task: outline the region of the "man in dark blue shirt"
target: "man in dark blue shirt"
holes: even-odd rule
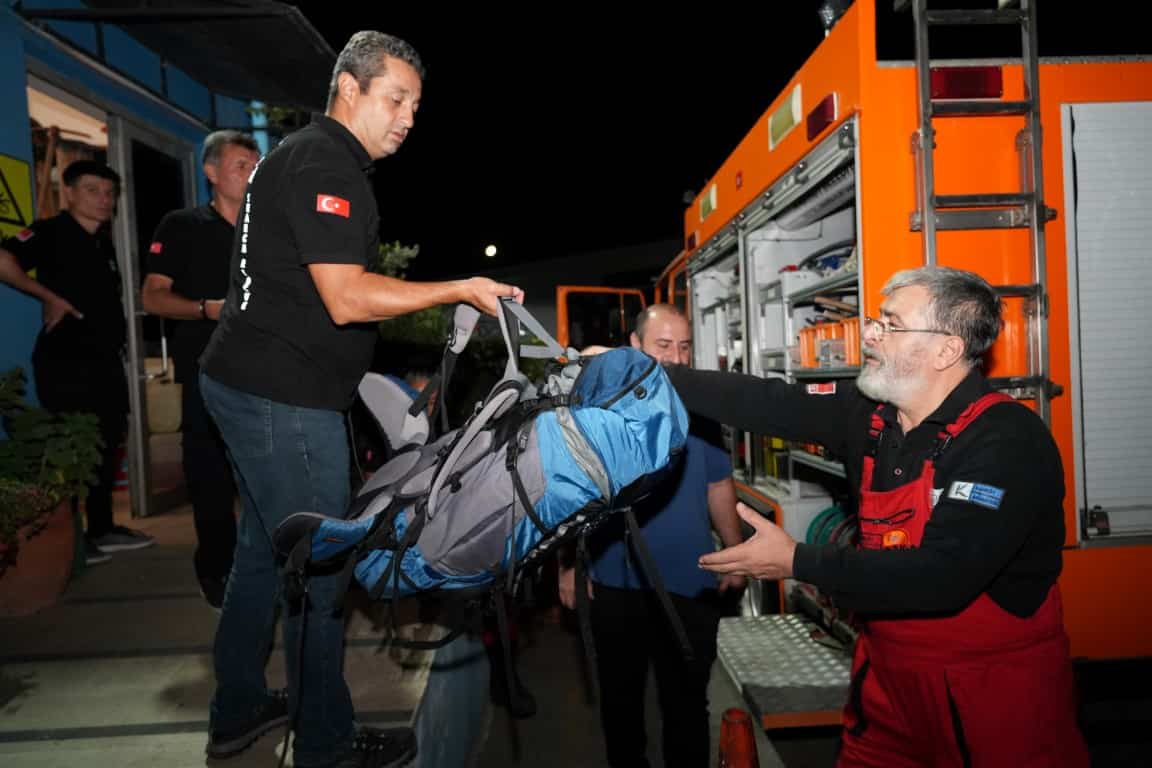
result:
[[[648,666],[651,661],[660,695],[664,765],[699,768],[711,764],[707,687],[717,652],[716,635],[722,611],[721,594],[744,589],[745,577],[735,574],[718,577],[697,567],[697,558],[714,550],[713,529],[726,547],[742,540],[729,454],[712,443],[690,433],[678,476],[671,478],[636,510],[641,532],[691,644],[694,658],[687,661],[655,594],[637,563],[617,519],[591,537],[591,624],[597,659],[602,725],[610,767],[642,768],[649,764],[645,755],[644,704]],[[686,364],[691,360],[691,331],[685,315],[675,306],[662,304],[650,307],[640,314],[630,343],[662,363]],[[574,570],[560,568],[560,598],[567,607],[575,607]]]

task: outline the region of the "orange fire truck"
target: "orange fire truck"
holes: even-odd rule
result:
[[[685,212],[685,249],[661,276],[657,297],[691,307],[696,367],[819,382],[855,377],[859,369],[861,317],[877,314],[883,280],[898,270],[934,263],[978,272],[998,288],[1006,303],[1006,325],[986,372],[999,388],[1032,405],[1051,427],[1066,467],[1066,544],[1061,584],[1074,657],[1093,660],[1152,656],[1152,361],[1144,341],[1150,327],[1142,307],[1152,289],[1152,130],[1152,60],[1128,58],[1039,59],[1034,2],[976,11],[929,11],[922,0],[910,0],[917,40],[915,61],[878,60],[875,4],[854,2]],[[807,585],[789,583],[752,590],[743,616],[721,624],[720,657],[768,728],[838,722],[846,686],[851,629],[828,601]],[[837,502],[848,494],[842,466],[814,446],[732,431],[728,435],[741,496],[802,541],[849,541],[853,522]],[[1018,26],[1021,52],[1015,59],[939,60],[930,57],[928,29],[971,25],[974,37],[993,24]]]

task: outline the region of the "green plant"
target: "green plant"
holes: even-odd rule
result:
[[[95,415],[79,413],[55,413],[29,404],[25,398],[25,377],[22,368],[15,368],[0,375],[0,416],[7,439],[0,439],[0,573],[15,560],[19,545],[17,533],[22,527],[42,521],[61,500],[84,493],[88,484],[94,480],[94,469],[101,460],[102,440]]]
[[[442,345],[447,336],[449,321],[445,308],[436,306],[379,322],[379,332],[383,341],[410,344]],[[371,266],[372,271],[399,279],[404,279],[410,262],[419,255],[420,245],[405,246],[397,241],[379,244],[378,259]]]
[[[403,280],[406,276],[406,271],[411,261],[419,255],[420,245],[405,246],[398,241],[394,241],[390,243],[379,243],[377,259],[371,266],[372,271]]]

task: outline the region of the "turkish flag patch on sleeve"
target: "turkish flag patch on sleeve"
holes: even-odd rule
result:
[[[316,201],[316,211],[318,212],[336,215],[346,218],[350,218],[350,204],[348,200],[333,195],[325,194],[318,194]]]
[[[21,231],[15,235],[16,239],[20,242],[26,242],[32,238],[35,234],[34,230],[27,228]]]
[[[807,384],[806,388],[807,395],[833,395],[836,391],[836,386],[835,382],[826,382],[822,383]]]
[[[161,254],[163,249],[163,244],[159,241],[155,241],[151,243],[149,249],[149,253],[154,254]]]

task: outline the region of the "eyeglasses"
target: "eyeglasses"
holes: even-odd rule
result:
[[[949,336],[954,335],[946,331],[935,329],[917,329],[897,327],[893,326],[890,321],[864,316],[864,332],[875,336],[878,340],[882,340],[890,334],[895,333],[926,333]]]

